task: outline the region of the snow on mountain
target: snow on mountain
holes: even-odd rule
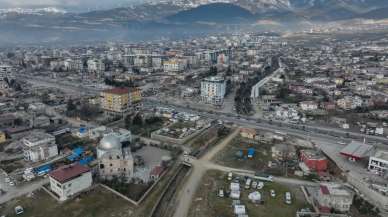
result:
[[[33,9],[19,8],[1,9],[0,8],[0,13],[1,15],[8,14],[12,14],[31,15],[36,15],[55,14],[63,14],[68,13],[64,10],[53,7],[47,7],[45,8],[37,8]]]

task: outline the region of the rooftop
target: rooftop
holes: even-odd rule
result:
[[[205,78],[204,81],[209,82],[224,82],[224,78],[217,76],[213,76],[211,77]]]
[[[129,89],[127,88],[115,88],[111,89],[102,91],[105,93],[113,94],[122,95],[127,94],[129,93]]]
[[[350,196],[352,195],[351,192],[344,188],[342,185],[333,183],[325,183],[320,185],[320,191],[325,195],[342,196]]]
[[[386,150],[378,150],[374,155],[375,158],[377,158],[388,161],[388,151]]]
[[[61,183],[64,183],[82,174],[90,171],[90,168],[79,164],[78,163],[76,164],[68,165],[60,167],[57,169],[49,173],[49,176],[57,181]]]
[[[340,153],[343,155],[358,158],[362,158],[367,157],[368,153],[372,150],[373,146],[359,142],[355,141],[352,141],[352,142],[342,149]]]

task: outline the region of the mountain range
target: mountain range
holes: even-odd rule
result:
[[[197,32],[218,31],[228,25],[248,25],[266,22],[276,22],[286,27],[298,25],[302,23],[320,23],[356,19],[388,19],[388,0],[174,0],[156,1],[149,0],[145,3],[127,7],[79,13],[69,12],[55,8],[29,9],[0,9],[0,43],[8,37],[12,37],[16,35],[15,39],[25,40],[29,41],[31,35],[35,41],[57,41],[62,39],[65,34],[70,36],[69,41],[81,38],[85,35],[92,40],[97,38],[103,40],[107,37],[111,39],[117,39],[136,38],[137,33],[140,38],[144,38],[143,33],[156,36],[152,31],[159,31],[160,36],[190,34]],[[214,24],[219,24],[215,29]]]

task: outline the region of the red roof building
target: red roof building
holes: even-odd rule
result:
[[[314,150],[306,149],[300,151],[300,160],[312,171],[320,172],[325,171],[327,170],[328,160],[320,151]]]
[[[60,167],[57,169],[49,173],[49,176],[57,181],[61,183],[64,183],[81,175],[85,173],[90,172],[90,168],[89,167],[78,164],[71,164],[73,165],[68,165]]]
[[[340,151],[340,154],[348,158],[353,161],[356,161],[368,158],[373,150],[373,146],[359,142],[355,141],[353,141],[350,143]]]
[[[111,94],[120,95],[129,94],[130,91],[129,88],[118,88],[120,87],[116,88],[105,90],[102,92]]]
[[[91,169],[89,167],[81,165],[79,163],[63,166],[49,173],[50,185],[51,191],[57,195],[60,201],[64,201],[91,187],[93,182],[92,177]]]

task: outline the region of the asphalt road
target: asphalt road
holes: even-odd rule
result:
[[[195,109],[189,108],[183,105],[178,105],[171,102],[163,102],[159,100],[148,99],[144,99],[143,105],[146,107],[153,108],[156,106],[167,107],[172,108],[178,111],[186,112],[200,115],[205,117],[234,123],[240,126],[248,126],[253,127],[259,129],[265,129],[269,130],[278,131],[289,134],[299,134],[305,137],[311,135],[318,137],[324,138],[328,138],[340,140],[352,139],[362,141],[364,138],[370,143],[378,142],[383,143],[388,143],[388,138],[383,137],[375,136],[352,132],[345,131],[340,129],[325,127],[316,126],[305,124],[294,124],[277,121],[272,121],[268,120],[249,117],[240,116],[235,114],[225,113]]]

